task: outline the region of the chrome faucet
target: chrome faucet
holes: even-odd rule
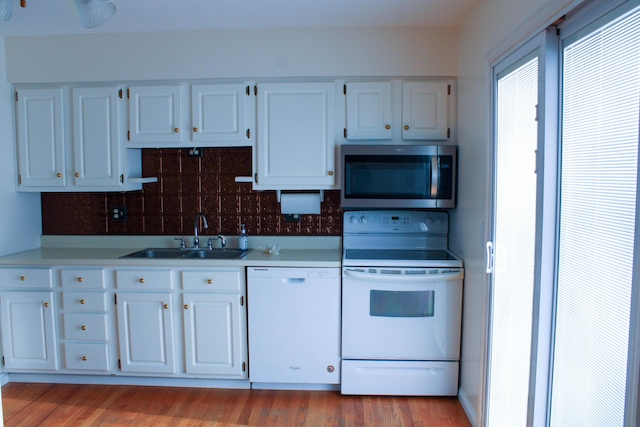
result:
[[[204,229],[208,228],[208,223],[206,218],[204,214],[202,213],[198,213],[195,218],[194,225],[194,233],[193,244],[194,248],[199,248],[199,244],[198,231],[200,222],[200,218],[202,218],[204,225]]]

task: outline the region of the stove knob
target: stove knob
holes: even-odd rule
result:
[[[359,223],[362,224],[366,224],[367,222],[367,218],[365,216],[361,216],[359,219]]]
[[[348,222],[354,224],[358,222],[356,218],[357,217],[351,216],[350,215]]]

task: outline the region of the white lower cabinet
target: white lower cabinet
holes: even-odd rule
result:
[[[183,297],[184,331],[186,372],[192,374],[226,375],[246,378],[246,348],[244,344],[245,320],[245,311],[240,309],[245,297],[235,294],[196,293],[184,292]]]
[[[123,292],[118,294],[117,309],[120,357],[120,368],[122,372],[156,373],[171,374],[176,373],[174,350],[175,352],[174,342],[172,304],[172,296],[170,292]]]
[[[0,307],[3,369],[9,372],[54,370],[58,369],[56,324],[55,319],[55,309],[52,272],[52,268],[36,268],[21,266],[0,268]]]
[[[246,278],[245,267],[192,268],[177,265],[152,267],[128,266],[70,266],[40,267],[0,267],[0,327],[4,365],[3,370],[12,374],[47,373],[93,376],[93,381],[101,382],[97,376],[118,375],[132,377],[192,379],[243,380],[242,384],[248,385]]]
[[[54,331],[54,314],[53,291],[7,291],[2,293],[1,309],[2,313],[2,341],[4,366],[5,370],[57,370],[56,335]]]
[[[246,284],[244,268],[217,268],[215,269],[198,269],[182,270],[183,306],[183,316],[185,351],[185,369],[188,374],[203,374],[245,379],[248,377],[247,363],[248,357],[247,351],[246,296]]]

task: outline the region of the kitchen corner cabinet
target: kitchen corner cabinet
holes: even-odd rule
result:
[[[116,86],[97,87],[28,88],[16,90],[16,101],[18,160],[18,191],[123,191],[141,189],[141,184],[129,181],[131,175],[139,176],[141,171],[140,153],[126,150],[121,141],[125,110],[121,89]]]
[[[344,89],[346,97],[346,125],[345,136],[350,140],[369,139],[391,139],[393,119],[392,114],[392,86],[390,81],[384,82],[350,82],[345,84]]]
[[[451,84],[446,81],[424,81],[420,82],[402,82],[402,140],[447,140],[449,135],[448,112]]]
[[[20,190],[25,190],[31,187],[49,187],[56,188],[65,187],[67,178],[65,152],[65,125],[64,95],[62,87],[61,88],[21,89],[16,92],[16,111],[17,127],[16,132],[18,148],[18,182]]]
[[[258,133],[256,146],[253,188],[258,190],[279,189],[330,189],[336,186],[336,168],[335,101],[336,85],[332,82],[302,82],[300,83],[266,83],[258,85],[258,106],[257,110],[258,124]]]
[[[429,79],[427,80],[405,81],[396,80],[373,82],[347,82],[344,87],[346,114],[344,136],[345,140],[409,140],[446,141],[452,137],[450,130],[454,127],[453,79]]]
[[[58,369],[56,343],[53,290],[52,291],[52,269],[40,268],[23,268],[0,268],[0,286],[2,290],[0,305],[1,317],[2,349],[4,370],[11,372],[18,371],[54,371]]]
[[[176,373],[175,358],[171,271],[159,269],[137,269],[133,270],[116,270],[117,289],[117,313],[120,357],[120,371],[130,373],[153,373],[172,374]]]

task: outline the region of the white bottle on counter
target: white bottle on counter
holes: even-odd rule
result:
[[[247,250],[249,249],[248,240],[248,236],[245,228],[245,224],[241,224],[241,231],[238,238],[238,249],[241,250]]]

